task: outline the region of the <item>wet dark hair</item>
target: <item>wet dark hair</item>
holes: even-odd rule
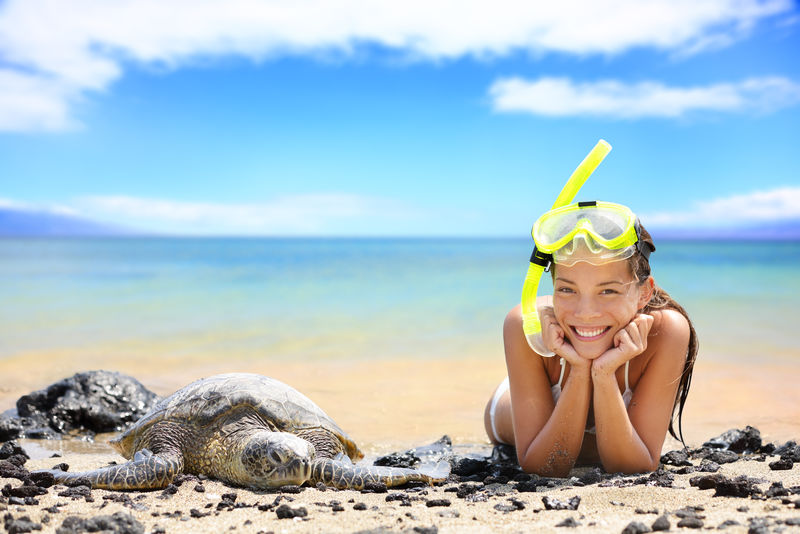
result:
[[[694,367],[699,347],[698,337],[692,322],[686,310],[663,289],[655,284],[652,296],[642,311],[646,313],[657,310],[671,309],[677,311],[686,318],[690,330],[690,334],[686,358],[681,376],[678,390],[673,407],[673,416],[670,421],[669,432],[674,438],[678,439],[685,445],[682,429],[682,415],[690,387]],[[638,251],[627,260],[639,284],[644,283],[651,274],[649,259]],[[656,250],[650,233],[640,224],[639,229],[639,240],[645,246],[649,247],[652,252]],[[674,426],[674,414],[677,407],[678,430],[677,435]]]

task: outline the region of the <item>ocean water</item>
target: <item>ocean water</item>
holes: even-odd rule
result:
[[[134,356],[137,351],[152,350],[174,357],[290,359],[437,358],[481,357],[502,358],[501,326],[506,312],[518,302],[532,243],[523,239],[223,239],[117,238],[113,239],[1,239],[0,248],[0,360],[30,355],[91,352]],[[800,296],[800,242],[665,242],[660,242],[651,259],[655,278],[690,312],[701,340],[701,357],[724,359],[770,358],[800,361],[800,352],[794,334]],[[546,276],[540,293],[549,289]]]

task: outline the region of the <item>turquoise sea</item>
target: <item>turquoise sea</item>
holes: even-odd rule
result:
[[[55,351],[78,353],[84,351],[131,352],[154,346],[183,357],[201,353],[206,357],[338,359],[383,358],[457,358],[463,355],[497,358],[502,356],[501,327],[506,311],[518,301],[532,243],[523,239],[430,239],[114,238],[110,239],[0,239],[0,360]],[[651,260],[657,281],[684,305],[694,319],[701,342],[701,357],[732,359],[760,358],[797,359],[800,354],[794,333],[800,298],[800,242],[695,242],[661,241]]]

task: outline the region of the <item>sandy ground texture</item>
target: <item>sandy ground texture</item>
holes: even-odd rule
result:
[[[694,527],[713,530],[733,522],[724,532],[800,532],[800,464],[783,471],[768,467],[779,457],[755,455],[722,465],[718,472],[677,473],[701,468],[702,458],[692,458],[693,467],[666,466],[673,479],[638,477],[592,479],[578,469],[572,474],[585,479],[582,486],[570,480],[459,480],[435,487],[406,488],[379,493],[310,488],[273,493],[234,488],[209,480],[185,480],[174,492],[118,492],[68,488],[22,489],[22,479],[0,477],[0,528],[10,532],[181,532],[620,532],[633,522],[649,529],[668,521],[672,532]],[[229,371],[257,372],[283,380],[312,398],[352,436],[370,458],[430,442],[447,432],[455,445],[489,453],[481,415],[487,399],[506,374],[502,359],[362,361],[348,362],[301,362],[277,365],[271,362],[219,361],[139,361],[69,363],[63,368],[45,358],[0,362],[0,411],[12,407],[18,397],[78,371],[104,367],[128,373],[162,396],[198,377]],[[698,362],[684,420],[684,433],[689,447],[699,447],[707,437],[750,424],[758,427],[765,442],[781,443],[800,436],[800,397],[796,362],[734,363],[717,358]],[[49,443],[22,466],[29,471],[67,463],[71,472],[93,469],[123,459],[104,446],[73,441]],[[730,479],[740,476],[751,477],[731,485],[746,497],[715,496],[717,489],[700,489],[689,482],[694,477],[722,474]],[[579,496],[576,510],[547,510],[544,496],[566,503]],[[50,458],[55,443],[62,443],[59,458]],[[679,444],[668,439],[665,452]]]
[[[688,463],[672,460],[656,473],[628,476],[602,474],[596,469],[574,469],[570,479],[545,479],[517,473],[511,480],[503,476],[451,477],[451,481],[435,487],[377,488],[367,492],[319,487],[291,487],[269,492],[230,487],[216,481],[188,476],[166,490],[118,492],[59,485],[25,490],[21,479],[1,477],[0,515],[8,532],[81,532],[92,531],[162,533],[185,532],[210,533],[237,532],[412,532],[427,533],[500,532],[624,532],[646,532],[651,530],[720,529],[730,533],[759,532],[800,532],[800,463],[784,462],[783,470],[775,470],[779,455],[760,453],[737,455],[725,450],[718,458],[693,454]],[[123,460],[115,454],[69,452],[60,457],[27,460],[21,468],[31,470],[67,463],[73,473]]]
[[[128,374],[159,395],[167,395],[198,378],[224,372],[254,372],[281,380],[308,396],[340,425],[367,455],[379,455],[429,442],[446,433],[455,443],[470,444],[488,443],[483,423],[484,408],[494,389],[506,376],[503,358],[419,359],[297,362],[243,361],[233,357],[204,360],[146,357],[124,360],[82,358],[64,362],[51,353],[0,361],[0,412],[13,407],[19,397],[81,371],[105,369]],[[722,355],[706,357],[697,363],[683,421],[684,438],[688,446],[698,446],[706,439],[731,429],[751,425],[759,428],[765,440],[777,442],[800,437],[800,389],[797,384],[800,368],[800,354],[790,360],[770,362],[754,358],[752,362],[726,362]],[[668,439],[666,451],[677,445]]]

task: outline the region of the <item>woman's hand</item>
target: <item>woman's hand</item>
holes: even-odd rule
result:
[[[591,363],[593,375],[600,374],[613,374],[622,365],[647,350],[647,342],[649,333],[654,321],[654,316],[640,313],[625,327],[620,330],[614,335],[612,347]]]
[[[583,367],[587,368],[592,364],[590,360],[579,355],[567,338],[564,330],[557,321],[552,306],[539,307],[539,313],[542,329],[543,340],[547,348],[566,360],[572,367]]]

